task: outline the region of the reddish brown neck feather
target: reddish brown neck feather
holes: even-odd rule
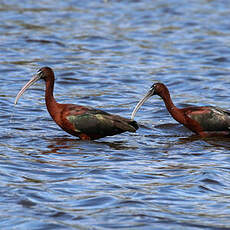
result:
[[[57,119],[57,115],[58,107],[60,107],[60,104],[56,102],[56,101],[53,95],[54,85],[54,77],[50,76],[50,77],[46,79],[46,83],[45,98],[47,109],[53,119],[55,120]]]
[[[161,90],[158,94],[163,100],[168,111],[170,113],[174,119],[183,124],[185,124],[185,117],[183,113],[180,109],[176,107],[172,101],[170,94],[167,88],[165,87],[164,86],[163,90]]]

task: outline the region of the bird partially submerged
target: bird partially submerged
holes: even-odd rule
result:
[[[37,81],[41,79],[45,81],[46,85],[45,94],[45,98],[47,109],[51,116],[54,121],[65,131],[70,134],[78,137],[84,140],[91,140],[101,138],[106,136],[110,136],[122,133],[127,131],[134,132],[138,129],[138,125],[135,121],[105,112],[101,110],[83,106],[71,104],[61,104],[56,101],[53,95],[55,77],[52,69],[48,67],[42,67],[33,77],[20,91],[17,95],[15,100],[15,104],[16,104],[21,95],[32,85]]]
[[[230,111],[225,110],[217,107],[209,106],[203,106],[199,107],[197,106],[193,106],[185,108],[180,109],[175,106],[172,101],[170,95],[168,88],[162,83],[154,83],[148,92],[139,102],[134,109],[132,113],[131,118],[133,120],[137,112],[140,108],[148,99],[154,95],[160,96],[163,100],[168,111],[175,120],[182,124],[189,129],[199,135],[203,137],[212,136],[230,136]]]

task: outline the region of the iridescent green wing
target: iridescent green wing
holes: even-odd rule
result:
[[[126,131],[135,132],[138,127],[136,123],[136,122],[130,120],[116,115],[112,115],[103,111],[91,108],[86,108],[80,115],[78,111],[78,113],[73,113],[66,117],[68,121],[72,123],[76,130],[76,132],[88,134],[100,135],[103,136],[112,135],[124,132]]]
[[[208,106],[206,107],[190,107],[194,109],[191,111],[188,110],[187,112],[189,117],[196,121],[197,121],[204,131],[222,131],[229,130],[230,128],[230,112],[217,107]]]

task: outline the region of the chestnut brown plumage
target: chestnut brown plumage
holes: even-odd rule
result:
[[[173,103],[171,99],[170,94],[167,87],[162,83],[157,83],[152,85],[152,86],[146,95],[139,102],[134,109],[132,114],[131,119],[134,119],[135,114],[144,103],[147,99],[148,100],[151,96],[156,95],[160,96],[163,100],[167,109],[173,118],[180,123],[192,131],[198,134],[203,137],[212,136],[226,136],[230,135],[230,111],[225,110],[217,107],[209,106],[202,106],[200,107],[196,106],[179,109]]]
[[[106,136],[110,136],[122,133],[127,131],[131,132],[135,132],[138,128],[138,124],[134,121],[117,115],[113,115],[98,109],[93,109],[95,108],[71,104],[61,104],[56,101],[53,95],[55,77],[52,69],[48,67],[42,67],[37,73],[21,90],[16,97],[15,104],[16,104],[21,95],[33,84],[40,79],[42,79],[46,82],[45,98],[47,109],[51,116],[54,121],[65,131],[70,134],[78,137],[85,140],[91,140],[101,138]]]

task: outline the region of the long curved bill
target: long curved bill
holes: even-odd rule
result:
[[[144,103],[152,96],[153,96],[154,92],[155,91],[151,88],[148,92],[138,103],[134,109],[131,116],[131,120],[134,120],[134,118],[137,112]]]
[[[41,78],[40,77],[39,74],[34,75],[33,77],[30,81],[26,83],[17,95],[15,99],[15,100],[14,104],[16,105],[18,101],[21,96],[26,90],[27,89],[37,81]]]

